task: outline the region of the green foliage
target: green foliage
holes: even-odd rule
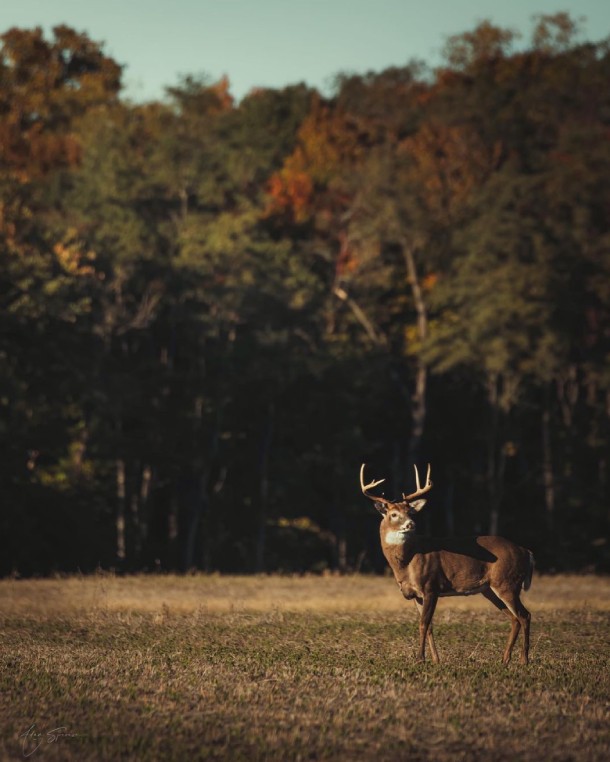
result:
[[[545,567],[608,568],[608,470],[610,362],[610,234],[607,217],[610,158],[608,134],[610,56],[605,44],[580,43],[576,21],[561,13],[536,20],[530,48],[515,51],[514,34],[486,23],[448,41],[446,66],[431,74],[418,64],[338,79],[335,96],[328,100],[302,86],[256,91],[235,105],[227,82],[184,77],[161,102],[136,105],[120,101],[120,67],[86,36],[59,26],[47,40],[41,30],[10,30],[2,36],[0,65],[0,433],[5,444],[0,486],[9,506],[1,516],[2,572],[32,573],[93,567],[246,570],[348,568],[380,569],[374,520],[359,493],[356,476],[361,461],[375,461],[388,480],[388,494],[401,494],[413,459],[432,460],[439,499],[428,519],[430,531],[471,533],[492,526],[533,547]]]

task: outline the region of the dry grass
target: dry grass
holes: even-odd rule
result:
[[[481,597],[442,600],[436,618],[436,637],[443,662],[440,666],[415,663],[416,619],[413,607],[404,603],[391,579],[371,577],[95,577],[32,581],[0,580],[0,653],[0,758],[60,760],[220,759],[233,760],[421,760],[604,760],[610,757],[610,579],[592,577],[536,577],[526,600],[533,614],[532,661],[529,667],[499,665],[508,625]]]
[[[391,577],[360,576],[306,576],[302,577],[260,576],[238,577],[216,575],[120,577],[102,574],[97,576],[34,580],[0,580],[0,614],[60,616],[94,611],[171,612],[191,613],[201,610],[218,613],[282,611],[291,612],[315,611],[320,612],[403,612],[406,603],[398,593]],[[610,577],[574,575],[537,576],[533,588],[522,597],[534,611],[591,609],[610,612]],[[479,596],[464,598],[441,599],[438,611],[489,611],[489,603]]]

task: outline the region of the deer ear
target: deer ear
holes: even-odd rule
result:
[[[376,509],[377,509],[384,517],[388,509],[388,506],[384,503],[379,502],[375,502],[374,504]]]
[[[426,503],[426,499],[418,499],[420,500],[415,500],[409,503],[410,507],[416,511],[418,512],[424,507]]]

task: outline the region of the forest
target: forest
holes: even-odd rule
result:
[[[610,571],[610,43],[583,41],[571,16],[536,16],[526,42],[487,21],[446,41],[443,67],[432,70],[419,61],[377,72],[337,75],[331,97],[298,83],[280,90],[255,90],[236,104],[227,82],[186,75],[159,102],[133,103],[121,97],[122,67],[86,34],[61,25],[45,36],[41,29],[8,29],[0,42],[0,574],[22,576],[101,571],[382,572],[377,512],[361,493],[358,473],[363,462],[391,499],[414,489],[413,465],[431,464],[433,486],[419,531],[441,535],[500,533],[533,549],[540,571]]]

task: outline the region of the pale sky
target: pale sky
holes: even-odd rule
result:
[[[483,19],[524,34],[524,45],[530,36],[532,15],[567,11],[575,18],[585,17],[582,39],[597,41],[610,37],[610,0],[32,0],[0,0],[0,33],[13,26],[28,28],[42,26],[45,31],[62,22],[104,44],[104,51],[125,67],[123,76],[124,96],[140,101],[163,98],[165,86],[175,85],[182,74],[205,75],[214,81],[227,74],[233,95],[238,101],[253,87],[279,88],[302,81],[327,93],[338,72],[363,73],[406,64],[412,59],[420,59],[435,67],[441,62],[441,51],[448,36],[473,29]]]

